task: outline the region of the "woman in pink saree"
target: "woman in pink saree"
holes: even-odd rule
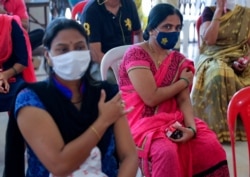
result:
[[[194,70],[193,62],[187,59],[179,52],[171,50],[177,42],[182,25],[183,18],[179,11],[169,4],[159,4],[154,6],[149,15],[148,22],[144,35],[145,42],[133,46],[128,49],[120,66],[119,77],[119,85],[122,95],[127,107],[133,106],[134,110],[128,114],[128,120],[134,140],[137,146],[140,164],[143,174],[147,177],[189,177],[194,176],[219,177],[228,177],[229,175],[225,151],[217,139],[216,135],[208,127],[202,120],[194,117],[190,97],[190,93]],[[180,135],[176,137],[168,137],[167,130],[177,129]],[[181,124],[172,126],[177,120]]]

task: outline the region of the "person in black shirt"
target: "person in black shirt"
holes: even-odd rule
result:
[[[89,37],[91,55],[93,61],[97,63],[92,70],[92,72],[98,72],[93,76],[97,79],[100,79],[99,68],[103,55],[109,50],[113,48],[118,46],[131,44],[143,41],[142,34],[141,25],[137,10],[135,4],[133,0],[90,0],[84,9],[80,20],[84,27]]]

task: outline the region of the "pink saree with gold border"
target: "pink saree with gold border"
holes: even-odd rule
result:
[[[220,162],[226,161],[225,152],[217,141],[216,136],[213,132],[209,130],[204,122],[198,119],[195,119],[197,130],[197,137],[184,144],[179,144],[173,143],[165,136],[165,129],[169,127],[173,122],[178,121],[183,124],[184,117],[178,106],[175,97],[174,97],[163,102],[157,106],[152,108],[144,104],[143,100],[138,95],[130,81],[127,72],[132,69],[141,68],[150,69],[154,75],[155,81],[158,87],[168,86],[179,80],[180,74],[185,67],[194,72],[193,62],[187,59],[181,54],[175,51],[171,52],[159,67],[158,70],[155,66],[147,52],[139,46],[132,46],[126,53],[120,67],[119,77],[120,75],[119,87],[122,92],[122,96],[126,103],[127,107],[133,106],[134,110],[128,114],[128,120],[134,140],[137,146],[139,159],[141,160],[141,167],[144,174],[147,177],[151,176],[150,169],[150,163],[149,154],[151,143],[156,139],[168,139],[169,143],[169,146],[175,146],[179,155],[179,163],[176,167],[180,166],[180,169],[175,169],[180,171],[180,176],[185,177],[193,176],[204,172],[215,166]],[[204,139],[204,132],[206,132],[206,138],[215,141],[214,146],[219,150],[219,154],[216,158],[210,157],[206,163],[200,163],[199,160],[202,153],[207,151],[206,147],[202,148],[201,144],[203,140],[208,141]],[[171,176],[171,174],[164,174],[167,176]],[[196,146],[195,152],[192,150]],[[207,155],[208,157],[212,155]]]

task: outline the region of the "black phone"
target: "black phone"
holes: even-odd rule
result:
[[[178,139],[182,137],[183,133],[183,132],[177,129],[171,134],[171,136],[170,137],[174,139]]]

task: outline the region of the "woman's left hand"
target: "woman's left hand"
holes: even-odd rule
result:
[[[173,141],[179,143],[184,143],[188,141],[193,138],[194,138],[195,134],[192,129],[186,127],[180,126],[175,127],[182,132],[182,137],[177,139],[169,138]]]
[[[3,73],[0,72],[0,93],[8,93],[9,91],[10,86],[9,85],[8,81],[5,77]]]
[[[232,66],[234,70],[235,68],[236,72],[240,72],[244,71],[244,69],[248,66],[249,60],[248,58],[239,58],[238,60],[234,62]]]

